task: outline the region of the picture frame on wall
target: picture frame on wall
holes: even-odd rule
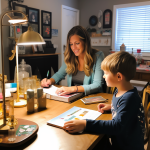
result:
[[[31,23],[29,25],[31,26],[32,30],[39,33],[39,24],[35,24]]]
[[[112,11],[110,9],[106,9],[103,13],[103,28],[112,28]]]
[[[14,33],[14,26],[11,25],[10,28],[10,37],[15,37],[16,36],[16,38],[19,38],[22,33],[22,26],[20,25],[15,26],[15,30],[16,34],[15,36]]]
[[[52,13],[47,11],[41,10],[41,30],[43,38],[47,39],[51,39],[52,34],[51,32],[52,28],[51,30],[52,18]]]
[[[26,16],[27,12],[27,6],[26,5],[22,5],[15,2],[13,2],[13,10],[15,10],[22,11]],[[24,17],[21,13],[14,13],[15,17],[16,16]]]
[[[58,29],[52,29],[52,36],[58,36]]]
[[[22,33],[26,32],[28,29],[28,24],[22,24]]]
[[[39,33],[39,9],[28,7],[28,15],[29,21],[28,19],[29,23],[29,26],[31,26],[33,30]]]

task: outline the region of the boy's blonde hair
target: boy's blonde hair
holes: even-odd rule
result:
[[[120,51],[121,52],[116,52],[107,56],[102,62],[101,65],[101,69],[105,71],[109,71],[113,74],[115,75],[116,74],[119,72],[123,74],[125,77],[127,81],[129,81],[135,76],[136,70],[136,61],[134,57],[130,54],[128,52]]]

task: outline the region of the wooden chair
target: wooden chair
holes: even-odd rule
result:
[[[116,87],[107,87],[106,92],[106,93],[113,94],[114,94],[114,93],[116,89]]]
[[[146,128],[145,132],[144,141],[145,147],[144,145],[145,149],[146,150],[150,150],[150,118],[149,114],[150,108],[150,102],[148,98],[149,98],[150,90],[146,88],[145,88],[143,93],[143,97],[142,101],[144,109],[145,119],[145,130]]]

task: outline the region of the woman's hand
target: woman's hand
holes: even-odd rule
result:
[[[74,87],[65,87],[61,86],[63,87],[57,89],[56,91],[56,95],[57,94],[61,96],[66,95],[72,93],[73,93],[77,90],[75,88],[77,87],[72,86]]]
[[[84,130],[86,126],[86,120],[74,120],[66,122],[65,121],[63,128],[63,129],[68,131],[70,133],[80,132]]]
[[[104,111],[108,111],[111,110],[111,104],[100,103],[97,107],[98,107],[98,111],[102,113],[104,113]]]
[[[50,79],[44,78],[41,82],[41,87],[48,87],[52,84]]]

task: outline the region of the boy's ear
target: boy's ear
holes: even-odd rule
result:
[[[118,81],[120,81],[124,78],[123,77],[122,73],[118,72],[117,75]]]

